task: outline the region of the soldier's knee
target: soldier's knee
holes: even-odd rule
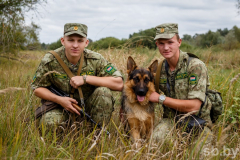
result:
[[[68,117],[68,115],[62,110],[64,109],[54,109],[50,111],[41,116],[39,121],[39,125],[43,125],[49,127],[53,127],[59,124],[65,123],[67,121]]]
[[[172,124],[170,119],[165,118],[163,119],[162,119],[160,123],[156,126],[153,132],[153,139],[156,141],[162,141],[166,140],[167,135],[170,134],[170,129],[171,131]]]
[[[112,113],[114,109],[114,99],[112,93],[110,89],[106,87],[97,87],[94,92],[89,98],[86,102],[86,108],[87,112],[91,113],[92,118],[97,122],[101,122],[101,124],[104,120],[105,124],[109,123]]]
[[[101,96],[108,97],[112,97],[112,93],[110,89],[106,87],[97,87],[94,91],[93,95]]]
[[[98,89],[97,87],[91,97],[95,99],[96,103],[102,105],[108,105],[109,107],[113,106],[115,101],[113,97],[112,93],[110,89],[106,87],[98,87]],[[96,97],[98,98],[95,98]]]

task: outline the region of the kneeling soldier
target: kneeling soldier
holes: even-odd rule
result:
[[[81,104],[78,88],[81,87],[85,104],[85,112],[91,115],[92,119],[97,122],[108,124],[114,109],[114,101],[111,90],[117,91],[121,91],[123,87],[123,79],[121,73],[109,62],[100,54],[84,48],[88,46],[89,41],[87,38],[87,26],[79,23],[67,23],[64,27],[64,36],[60,39],[63,46],[45,55],[40,64],[33,79],[33,81],[31,85],[36,96],[42,99],[43,106],[51,105],[54,103],[56,107],[51,108],[49,111],[42,109],[43,112],[39,114],[40,116],[40,124],[44,124],[50,126],[70,122],[71,118],[75,114],[80,115],[79,111],[74,107],[74,104]],[[51,92],[46,88],[52,85],[71,95],[72,98],[68,97],[61,97]],[[53,54],[53,53],[57,54],[74,76],[70,78],[67,73],[57,59]]]
[[[163,142],[166,138],[173,126],[173,121],[178,117],[187,113],[192,114],[198,115],[207,123],[203,128],[202,141],[204,141],[204,147],[211,146],[212,137],[212,133],[210,129],[212,125],[212,122],[210,116],[211,103],[206,96],[206,92],[210,84],[208,78],[208,74],[206,65],[192,54],[184,52],[179,49],[182,41],[178,34],[178,24],[172,23],[166,23],[160,25],[156,27],[156,36],[155,38],[157,47],[160,53],[165,59],[162,64],[162,67],[158,74],[160,74],[158,82],[159,89],[165,94],[158,94],[157,92],[153,92],[150,97],[150,101],[154,102],[159,103],[163,106],[164,111],[163,118],[158,125],[154,130],[153,134],[153,138]],[[195,58],[191,57],[194,56]]]

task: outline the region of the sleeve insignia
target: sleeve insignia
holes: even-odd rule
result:
[[[32,80],[32,83],[35,82],[36,78],[36,74],[35,74]]]
[[[192,85],[197,84],[198,79],[196,74],[190,74],[189,77],[189,84]]]
[[[117,70],[111,65],[107,65],[104,69],[105,72],[111,75]]]

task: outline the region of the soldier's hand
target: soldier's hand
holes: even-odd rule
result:
[[[70,84],[72,87],[77,89],[78,87],[83,85],[84,83],[83,77],[81,76],[75,76],[71,78],[70,83]]]
[[[75,99],[68,97],[61,97],[59,101],[59,104],[67,110],[71,112],[71,113],[75,113],[79,115],[81,114],[73,107],[72,103],[77,104],[78,103]]]
[[[160,95],[156,92],[152,92],[150,96],[149,97],[149,101],[154,103],[158,103],[159,101],[159,99],[158,99]]]

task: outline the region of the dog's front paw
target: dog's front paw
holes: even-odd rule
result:
[[[135,150],[139,149],[140,147],[141,149],[143,139],[142,141],[142,139],[138,139],[136,140],[135,141],[133,145],[132,144],[132,149]]]

